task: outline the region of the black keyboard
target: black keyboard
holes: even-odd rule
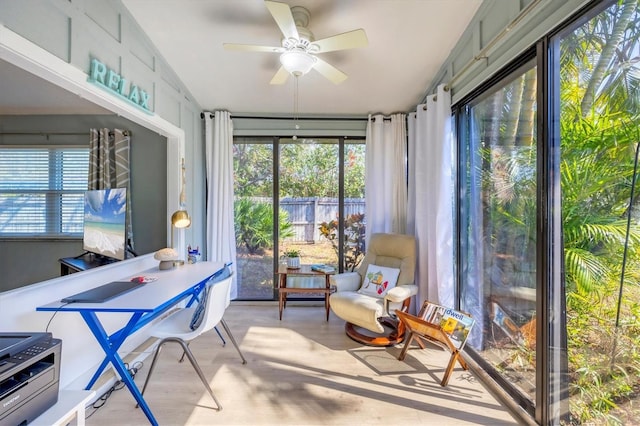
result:
[[[101,303],[121,295],[144,285],[138,282],[124,281],[115,281],[95,288],[66,297],[60,301],[63,303]]]

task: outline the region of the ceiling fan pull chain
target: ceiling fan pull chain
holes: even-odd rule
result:
[[[299,89],[298,85],[299,81],[299,76],[295,75],[297,76],[294,76],[294,125],[295,129],[294,134],[292,138],[293,140],[297,140],[297,131],[300,127],[298,123],[299,101]]]

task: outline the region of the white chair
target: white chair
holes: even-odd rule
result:
[[[162,339],[156,348],[152,362],[141,393],[144,394],[150,378],[154,370],[157,358],[164,344],[168,342],[175,342],[180,345],[207,390],[216,404],[218,411],[222,409],[221,404],[214,395],[210,386],[189,347],[188,343],[202,334],[214,328],[221,320],[227,306],[227,300],[230,290],[232,274],[220,281],[207,284],[202,302],[206,300],[205,304],[194,307],[179,309],[155,325],[151,331],[151,336]],[[194,324],[194,312],[204,307],[198,324]],[[225,331],[229,329],[223,324]],[[196,325],[194,330],[192,325]]]

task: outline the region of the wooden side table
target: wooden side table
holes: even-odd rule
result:
[[[323,293],[324,296],[326,315],[327,322],[329,318],[329,311],[330,307],[329,302],[329,297],[332,290],[330,284],[329,278],[334,272],[328,273],[312,270],[310,265],[302,265],[297,269],[287,268],[287,265],[279,265],[277,273],[279,276],[278,299],[279,297],[279,317],[281,321],[283,309],[286,307],[287,293]],[[325,287],[297,288],[299,287],[287,287],[287,276],[325,277]]]

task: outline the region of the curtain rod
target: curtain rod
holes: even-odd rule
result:
[[[523,9],[522,9],[514,19],[494,37],[475,55],[454,75],[450,79],[445,89],[453,86],[454,82],[458,80],[469,71],[474,64],[483,59],[488,59],[487,53],[501,40],[507,35],[511,33],[514,27],[515,27],[534,9],[541,3],[541,0],[533,0]],[[425,95],[420,103],[425,103],[429,95],[425,93]]]
[[[89,132],[78,133],[66,132],[0,132],[0,136],[59,136],[88,136]]]
[[[48,137],[51,136],[88,136],[90,132],[85,132],[79,133],[81,132],[0,132],[0,136],[44,136]],[[131,131],[125,130],[124,129],[123,133],[126,137],[131,135]],[[110,134],[113,134],[113,131],[109,131]]]
[[[235,115],[231,115],[230,118],[233,119],[235,118],[240,119],[249,119],[272,120],[287,120],[310,121],[367,121],[367,118],[349,117],[340,118],[322,117],[286,117],[264,116],[251,116]],[[200,113],[201,119],[205,119],[205,112]],[[209,112],[209,118],[213,118],[214,114]]]
[[[291,117],[284,117],[262,116],[253,116],[231,115],[230,118],[232,119],[236,118],[241,119],[249,119],[272,120],[282,120],[315,121],[367,121],[369,118],[348,117],[342,118],[320,117],[297,117],[299,118]],[[386,121],[390,121],[392,117],[386,117],[386,116],[382,118]],[[204,119],[206,113],[200,113],[201,119]],[[209,118],[213,118],[215,114],[211,113]],[[373,117],[373,121],[375,121],[375,117]]]

